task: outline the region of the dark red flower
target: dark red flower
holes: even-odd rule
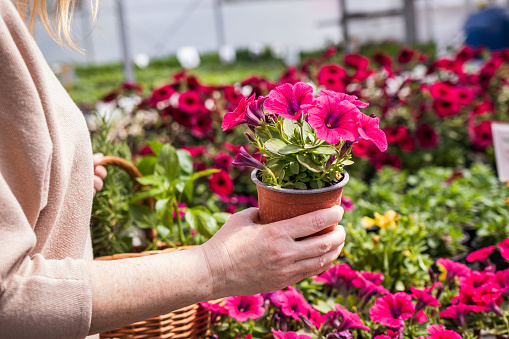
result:
[[[319,71],[317,76],[318,84],[325,87],[326,89],[338,92],[345,92],[348,76],[345,70],[336,64],[329,64],[321,67]]]
[[[454,115],[459,114],[460,110],[459,104],[455,101],[451,101],[439,99],[438,99],[434,101],[434,105],[433,105],[436,112],[439,117],[444,118]]]
[[[474,99],[475,96],[473,92],[469,89],[465,87],[461,87],[457,86],[455,89],[458,103],[463,105],[467,105],[471,103]]]
[[[212,120],[209,114],[194,114],[190,116],[191,130],[192,134],[199,138],[202,138],[208,134],[213,130],[212,125]]]
[[[186,113],[191,114],[202,112],[204,108],[204,104],[201,98],[200,94],[195,91],[187,91],[180,94],[178,100],[178,108]]]
[[[324,60],[325,60],[329,58],[333,55],[337,53],[337,49],[334,47],[330,47],[322,54],[321,59]]]
[[[193,158],[196,157],[201,156],[199,155],[203,154],[206,149],[206,146],[183,146],[179,148],[182,149],[183,149],[189,152]]]
[[[470,46],[466,45],[461,50],[457,52],[456,56],[456,60],[463,63],[475,58],[479,55],[479,52],[475,50]]]
[[[475,116],[480,116],[486,114],[484,113],[493,114],[494,112],[494,110],[493,103],[488,99],[474,106],[472,113]]]
[[[482,121],[480,124],[474,127],[474,140],[472,140],[473,144],[476,149],[484,150],[489,146],[493,144],[493,139],[491,125],[492,121]]]
[[[213,174],[209,182],[209,186],[212,191],[220,196],[229,196],[233,191],[234,185],[233,187],[233,182],[227,171],[223,171]]]
[[[483,261],[492,253],[495,248],[495,246],[489,246],[473,252],[469,254],[465,259],[469,262],[479,261]]]
[[[175,121],[184,127],[189,128],[191,128],[192,125],[191,120],[191,115],[178,109],[168,107],[164,110],[169,113]]]
[[[442,82],[438,82],[434,84],[429,88],[431,96],[436,100],[439,99],[447,101],[456,101],[457,99],[456,90],[455,92],[455,87],[447,83]]]
[[[229,154],[225,152],[219,152],[214,158],[214,166],[217,168],[227,170],[232,166],[233,157]]]
[[[411,296],[403,292],[399,292],[395,294],[389,294],[381,297],[376,300],[374,305],[369,312],[372,321],[373,321],[392,328],[398,328],[405,325],[403,321],[413,316],[415,312],[415,305],[411,302],[412,298]]]
[[[406,134],[398,143],[398,144],[403,151],[407,152],[411,152],[415,150],[417,148],[416,147],[414,139],[410,134]]]
[[[382,169],[384,166],[388,165],[393,167],[397,169],[401,169],[402,168],[401,159],[396,155],[389,154],[385,153],[377,153],[370,156],[370,160],[373,166],[378,170]]]
[[[303,81],[303,77],[299,74],[298,75],[298,71],[296,67],[288,67],[285,71],[280,77],[279,80],[279,84],[287,83],[294,84]]]
[[[473,311],[474,306],[472,305],[459,304],[457,305],[452,305],[447,308],[439,313],[439,316],[443,318],[451,318],[455,320],[457,324],[461,327],[465,327],[466,323],[465,319],[468,314]]]
[[[398,62],[401,64],[405,64],[410,62],[416,54],[416,51],[408,47],[402,47],[398,55]]]
[[[432,149],[436,147],[438,145],[439,141],[439,137],[435,130],[431,126],[423,124],[417,127],[416,133],[416,137],[418,141],[420,146],[424,149]]]
[[[140,151],[139,154],[143,156],[150,155],[154,154],[154,153],[151,147],[149,146],[143,146]]]
[[[363,56],[358,54],[352,54],[348,55],[345,55],[344,59],[344,63],[349,66],[354,68],[357,71],[361,70],[364,71],[368,68],[369,64],[369,60]]]
[[[390,144],[398,143],[400,141],[408,134],[408,129],[404,126],[400,125],[396,125],[398,126],[392,126],[386,127],[384,131],[387,138],[387,142]]]
[[[149,99],[149,104],[154,107],[156,107],[159,102],[167,100],[175,93],[175,89],[172,86],[168,85],[164,85],[160,87],[159,87],[154,90],[153,91],[151,96]]]
[[[234,154],[237,154],[241,148],[243,146],[237,145],[236,145],[226,142],[225,141],[222,145],[224,148],[228,150]]]
[[[121,87],[124,90],[129,91],[133,91],[139,94],[142,92],[142,86],[139,84],[135,82],[129,81],[127,81],[123,83]]]
[[[391,70],[392,65],[392,61],[391,57],[387,54],[383,52],[376,52],[373,57],[375,62],[384,68],[391,78],[392,74],[392,68]]]
[[[368,156],[369,151],[371,147],[376,147],[371,141],[365,140],[361,140],[359,141],[354,143],[352,148],[352,152],[357,156],[361,157]]]

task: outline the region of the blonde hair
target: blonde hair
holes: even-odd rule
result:
[[[75,7],[75,3],[81,0],[55,0],[53,20],[53,24],[51,23],[50,16],[48,12],[48,5],[47,0],[15,0],[17,4],[17,9],[23,19],[27,19],[27,13],[30,13],[28,27],[32,33],[38,16],[51,37],[62,46],[66,44],[76,50],[79,50],[74,42],[71,31],[71,20]],[[99,0],[90,0],[92,12],[92,17],[95,23],[97,15]]]

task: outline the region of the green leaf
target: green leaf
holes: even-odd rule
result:
[[[304,190],[307,189],[307,185],[305,183],[301,182],[298,182],[294,183],[294,185],[296,189],[300,189]]]
[[[217,231],[217,222],[213,215],[209,211],[208,209],[202,206],[195,206],[197,207],[188,208],[185,215],[185,219],[193,229],[194,229],[201,235],[208,239]]]
[[[285,134],[289,137],[293,136],[294,132],[297,127],[297,125],[292,120],[286,119],[283,118],[283,130]]]
[[[213,213],[213,217],[214,217],[218,225],[221,226],[225,224],[231,216],[231,214],[230,213],[222,212],[215,212],[217,213]]]
[[[270,152],[275,154],[279,155],[280,150],[287,145],[285,142],[280,139],[274,138],[267,140],[264,144],[264,148]]]
[[[149,141],[147,142],[150,147],[154,153],[156,157],[159,156],[160,153],[163,147],[163,143],[162,143],[158,141],[152,140],[154,141]]]
[[[304,166],[304,167],[312,172],[319,173],[323,171],[324,170],[322,166],[317,164],[311,159],[307,156],[302,154],[298,154],[296,155],[298,162]]]
[[[272,159],[266,163],[266,166],[274,172],[276,173],[283,169],[287,164],[287,162],[283,160],[277,159]]]
[[[285,146],[279,150],[279,154],[281,154],[283,155],[296,153],[303,150],[304,149],[294,144],[290,144]]]
[[[144,205],[130,204],[129,207],[129,213],[132,220],[136,223],[138,227],[143,228],[150,228],[155,226],[154,219],[156,219],[154,213],[150,209],[150,208]]]
[[[149,156],[145,156],[138,164],[137,167],[140,172],[143,176],[146,176],[154,173],[155,168],[157,161],[157,157],[152,155],[147,155]]]
[[[131,199],[130,203],[134,204],[146,199],[146,198],[153,197],[163,192],[164,192],[164,187],[156,187],[158,188],[153,188],[146,191],[142,191],[138,193]]]
[[[337,153],[337,151],[335,147],[327,145],[323,145],[315,148],[309,150],[316,154],[332,155],[336,155]]]
[[[158,175],[149,175],[137,178],[136,177],[136,181],[143,185],[161,186],[162,185],[164,184],[164,181],[162,177]]]
[[[166,227],[162,225],[158,225],[156,228],[156,229],[158,233],[161,237],[165,238],[170,234],[170,230]]]
[[[290,168],[291,173],[295,174],[295,175],[299,174],[299,166],[297,162],[293,161],[291,161],[289,166]]]
[[[212,174],[220,172],[220,170],[218,169],[209,169],[201,171],[192,174],[189,180],[194,181],[202,177]]]
[[[185,175],[191,175],[193,172],[193,163],[191,155],[188,151],[180,149],[178,149],[177,151],[176,149],[178,159],[179,161],[181,172]]]
[[[169,144],[165,144],[160,152],[157,164],[163,169],[166,176],[170,181],[170,182],[174,180],[179,176],[180,172],[180,166],[178,157],[175,148]]]
[[[345,160],[341,163],[346,166],[354,164],[354,161],[350,160]]]
[[[167,198],[168,199],[164,199],[158,200],[155,204],[155,210],[159,218],[164,226],[173,234],[173,229],[174,225],[173,214],[174,210],[170,200]]]

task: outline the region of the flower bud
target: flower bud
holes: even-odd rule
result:
[[[353,143],[354,142],[349,141],[345,141],[342,147],[341,146],[340,154],[341,159],[347,152],[351,147]]]
[[[232,163],[235,166],[243,166],[255,168],[262,170],[265,169],[265,168],[262,163],[249,154],[244,148],[245,147],[241,147],[238,153]]]
[[[331,155],[329,159],[327,160],[326,165],[326,170],[329,170],[333,163],[336,158],[336,155]]]

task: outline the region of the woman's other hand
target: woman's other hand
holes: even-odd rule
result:
[[[93,155],[94,173],[94,197],[97,192],[101,190],[103,186],[103,181],[107,175],[107,171],[105,167],[101,166],[100,164],[104,156],[101,153],[97,153]]]
[[[210,273],[213,278],[213,294],[217,296],[247,295],[277,290],[288,286],[308,277],[320,274],[331,267],[334,260],[338,258],[343,247],[345,238],[344,228],[337,224],[342,220],[343,210],[339,205],[286,220],[264,225],[257,224],[258,218],[258,208],[251,208],[232,215],[228,222],[206,243],[201,246]],[[299,240],[295,240],[314,234],[332,225],[337,225],[332,232]]]

